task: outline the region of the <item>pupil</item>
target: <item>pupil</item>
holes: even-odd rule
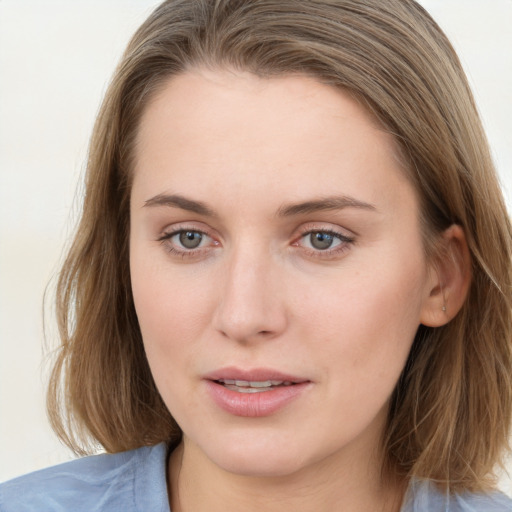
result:
[[[185,231],[179,234],[179,238],[180,242],[185,248],[192,249],[197,248],[200,244],[202,240],[202,234],[197,232],[189,231]]]
[[[332,245],[333,241],[333,236],[327,233],[317,232],[311,234],[311,244],[315,249],[323,250],[328,249]]]

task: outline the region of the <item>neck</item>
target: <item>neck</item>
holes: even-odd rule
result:
[[[352,512],[399,512],[406,484],[396,479],[382,476],[378,456],[359,452],[349,453],[337,453],[291,474],[270,477],[238,475],[224,470],[211,461],[193,442],[185,438],[169,458],[169,483],[171,508],[172,512],[224,512],[231,509],[249,512],[275,512],[285,510],[293,510],[297,512],[335,511]]]

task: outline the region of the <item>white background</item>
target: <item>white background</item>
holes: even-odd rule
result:
[[[46,284],[54,281],[65,243],[73,229],[80,198],[76,188],[83,172],[88,140],[93,121],[110,76],[131,34],[159,2],[151,0],[0,0],[0,481],[71,458],[72,454],[58,442],[49,428],[44,409],[44,397],[48,368],[44,358],[42,300]],[[421,0],[447,33],[459,53],[472,85],[486,127],[509,207],[512,212],[512,0]],[[512,496],[512,477],[503,477],[502,488]],[[47,325],[51,342],[56,338],[50,311]]]

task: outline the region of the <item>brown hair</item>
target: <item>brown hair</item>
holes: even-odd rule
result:
[[[58,435],[77,452],[87,452],[89,439],[100,443],[110,453],[165,441],[176,444],[181,434],[155,387],[144,352],[131,292],[128,260],[130,173],[137,126],[145,105],[168,78],[195,66],[228,67],[247,71],[266,77],[287,74],[307,75],[354,94],[395,137],[408,163],[407,171],[420,196],[426,248],[431,259],[437,257],[435,237],[453,223],[463,226],[472,259],[472,285],[462,310],[448,325],[436,329],[420,326],[406,366],[392,398],[384,441],[387,468],[402,476],[428,478],[453,491],[485,489],[507,445],[512,409],[512,296],[511,229],[485,137],[467,81],[451,44],[430,16],[412,0],[169,0],[160,5],[134,35],[114,76],[101,109],[92,136],[86,180],[86,192],[80,224],[60,276],[56,297],[61,344],[49,386],[48,407],[52,424]]]

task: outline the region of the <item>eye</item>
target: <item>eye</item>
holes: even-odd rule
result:
[[[210,236],[201,230],[184,227],[176,226],[176,228],[169,232],[163,234],[158,240],[165,248],[169,253],[181,256],[199,256],[214,246],[220,244]]]
[[[296,247],[302,248],[307,256],[311,257],[329,259],[335,259],[342,256],[355,243],[355,238],[344,234],[335,230],[329,229],[320,229],[315,226],[307,225],[302,228],[302,235],[292,245]]]
[[[176,238],[183,247],[187,249],[194,249],[200,246],[204,238],[204,234],[196,231],[181,231],[172,237],[171,240]]]
[[[307,234],[303,237],[306,244],[311,248],[323,251],[335,247],[341,243],[340,237],[330,232],[320,231],[312,232]]]

